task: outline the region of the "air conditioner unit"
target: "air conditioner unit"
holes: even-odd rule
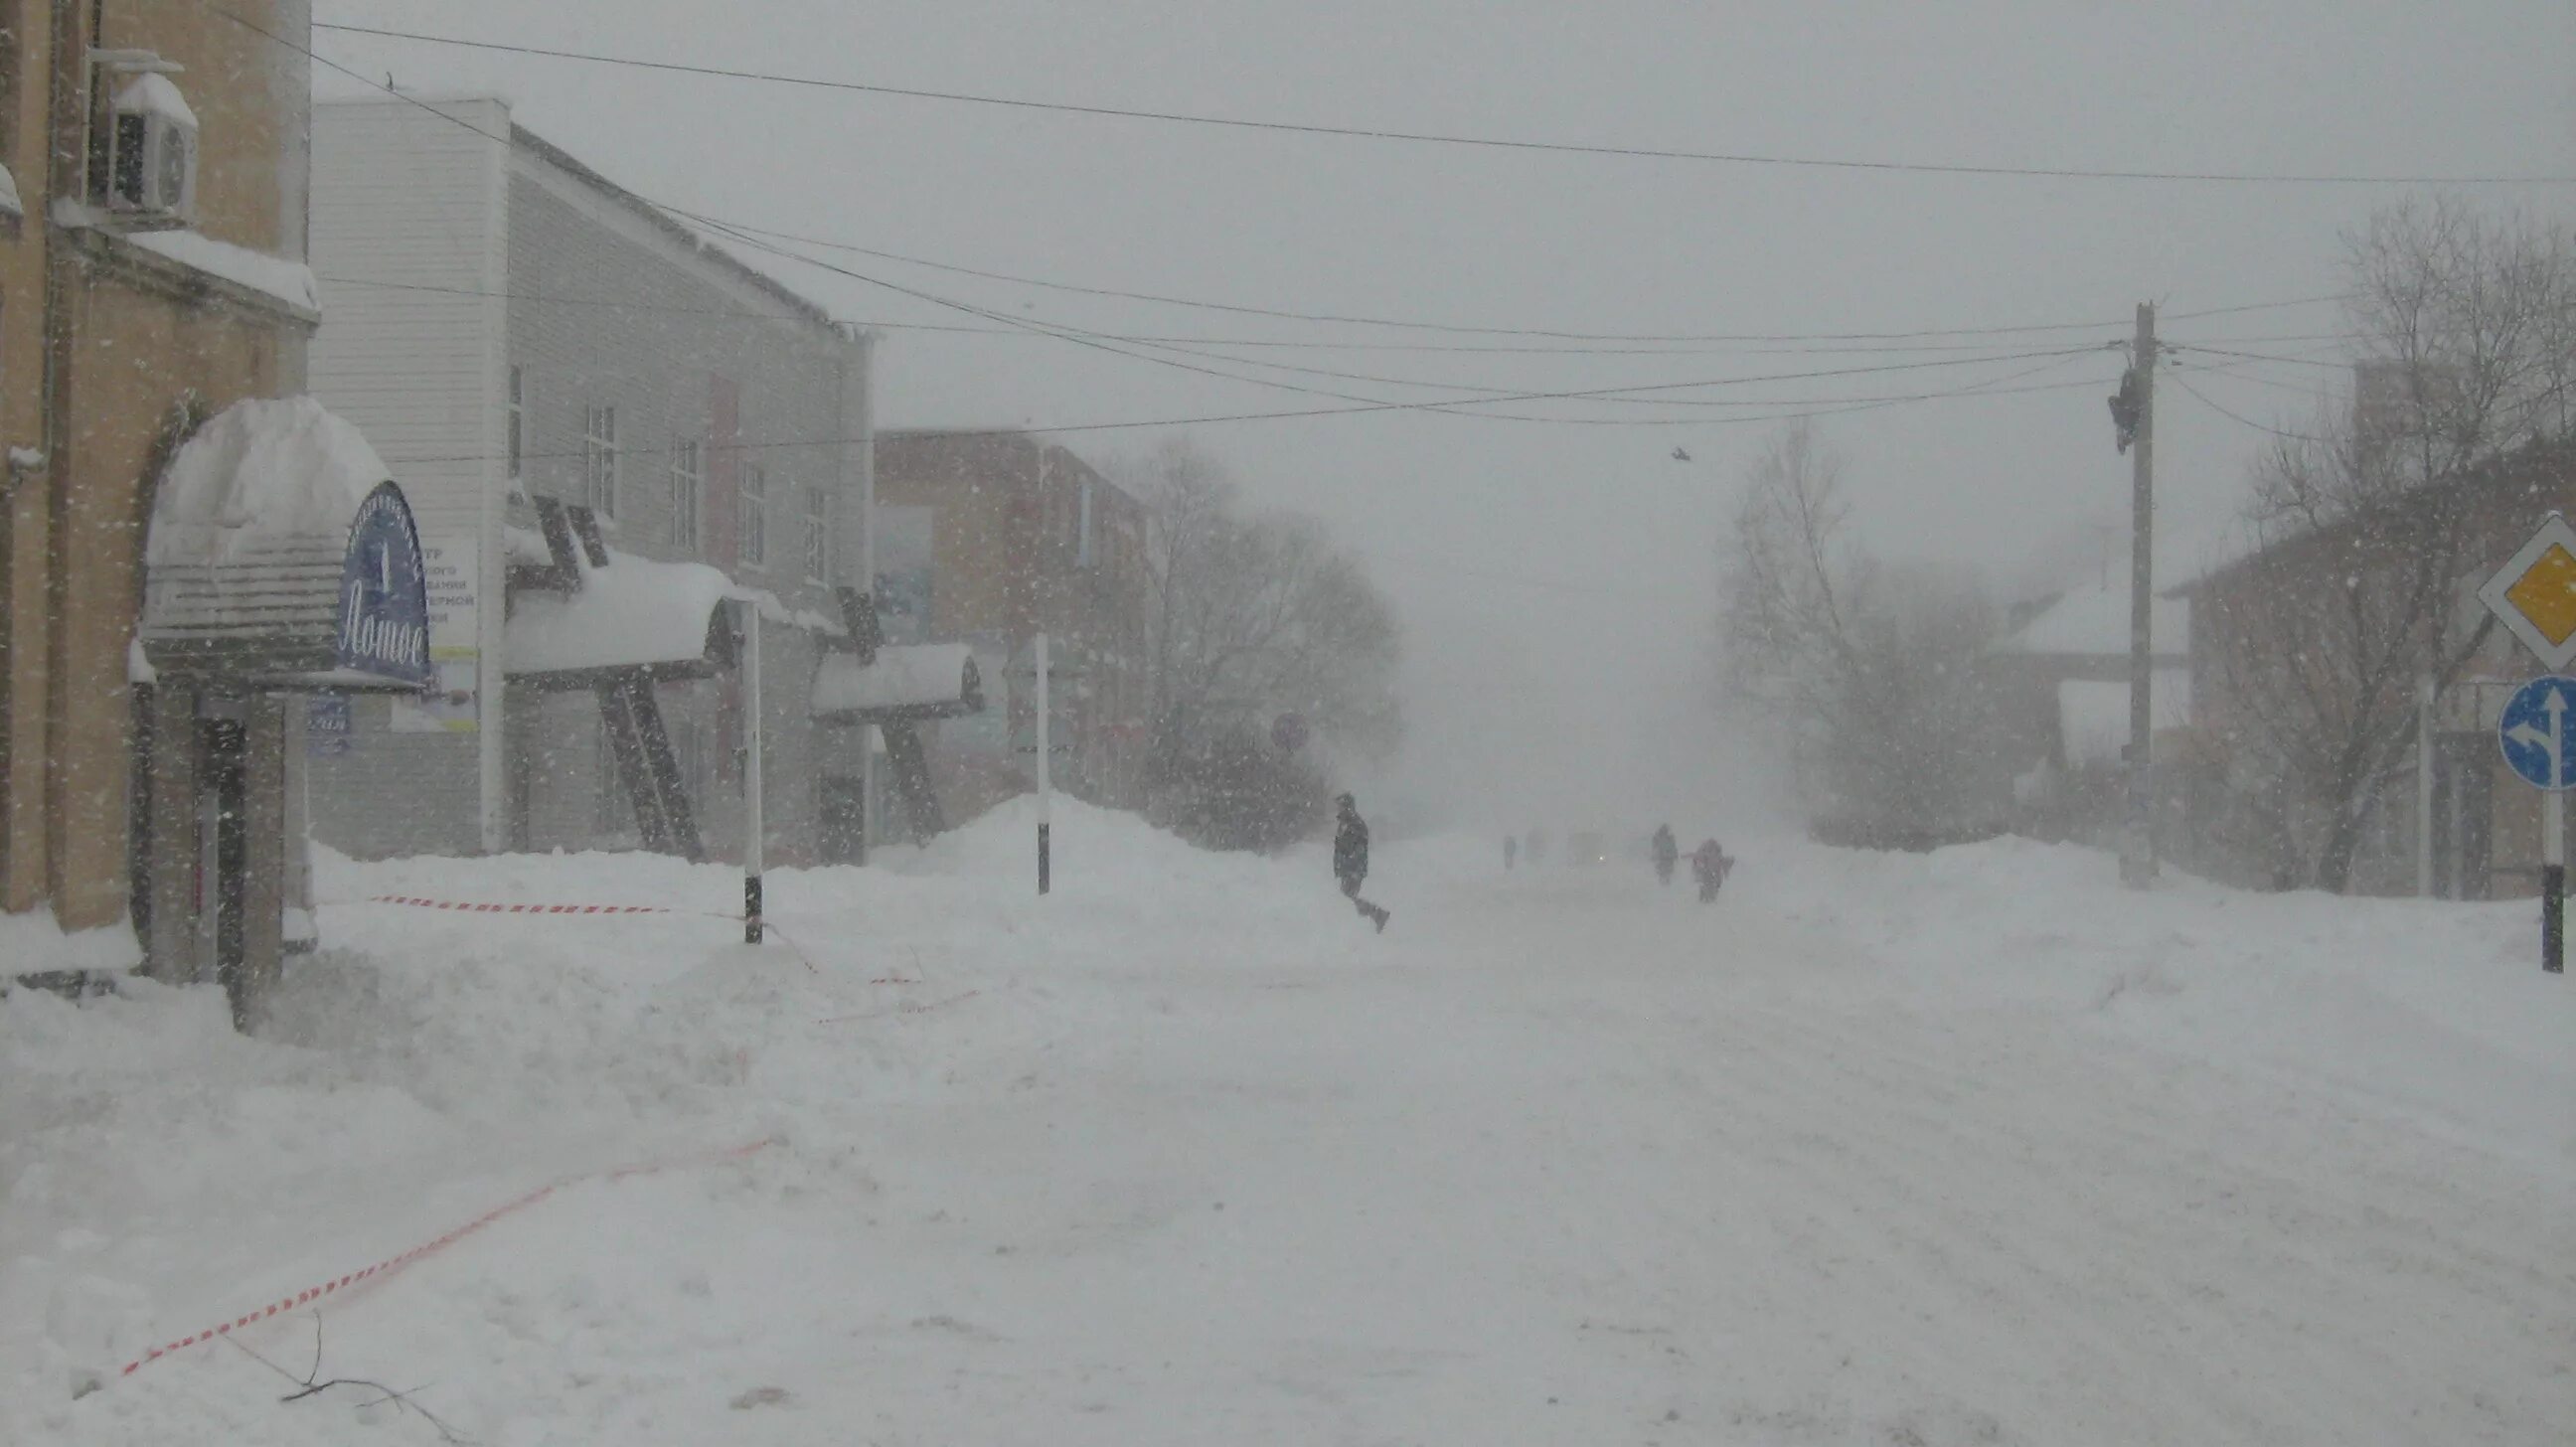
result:
[[[111,113],[105,207],[128,225],[139,227],[179,227],[191,224],[196,181],[198,121],[175,83],[165,73],[151,72],[139,75],[116,96]]]

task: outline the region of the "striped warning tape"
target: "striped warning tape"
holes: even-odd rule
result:
[[[209,1344],[233,1332],[316,1303],[346,1289],[386,1276],[445,1248],[547,1198],[565,1187],[594,1179],[615,1181],[693,1165],[717,1163],[749,1156],[775,1143],[771,1138],[765,1138],[703,1155],[615,1168],[574,1177],[541,1186],[492,1209],[434,1239],[372,1265],[304,1289],[278,1301],[148,1351],[123,1366],[118,1377],[129,1376],[150,1363],[194,1346]]]
[[[568,916],[596,916],[662,914],[741,922],[743,914],[711,910],[686,910],[663,906],[588,904],[544,904],[456,901],[414,896],[380,895],[353,902],[415,907],[471,914]],[[777,935],[804,964],[810,973],[821,974],[811,954],[771,917],[763,919],[763,930]],[[874,984],[908,984],[920,981],[889,977],[870,980]]]
[[[364,902],[483,914],[593,915],[667,914],[678,913],[706,914],[710,917],[740,919],[739,915],[724,915],[710,911],[681,911],[662,906],[585,904],[540,904],[452,901],[421,897],[386,895],[370,897]]]

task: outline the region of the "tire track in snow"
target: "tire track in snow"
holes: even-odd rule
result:
[[[1713,1118],[1738,1122],[1728,1141],[1797,1184],[1814,1225],[1860,1259],[1909,1263],[1911,1289],[1933,1293],[1973,1320],[2014,1305],[2039,1313],[2053,1342],[2082,1341],[2106,1377],[2134,1376],[2142,1324],[2172,1366],[2197,1378],[2201,1400],[2226,1412],[2211,1428],[2277,1430],[2278,1382],[2245,1382],[2225,1340],[2247,1315],[2301,1340],[2303,1357],[2345,1382],[2349,1401],[2428,1374],[2421,1345],[2390,1338],[2388,1304],[2366,1289],[2398,1271],[2497,1300],[2488,1333],[2534,1327],[2546,1341],[2564,1333],[2564,1303],[2553,1325],[2546,1279],[2487,1253],[2423,1253],[2410,1242],[2439,1239],[2428,1215],[2376,1207],[2356,1211],[2311,1179],[2246,1171],[2214,1158],[2194,1129],[2172,1134],[2113,1124],[2123,1106],[2139,1121],[2161,1119],[2152,1096],[2097,1056],[2044,1062],[2026,1046],[2009,1071],[2018,1080],[2055,1076],[2065,1090],[2101,1108],[2075,1113],[2016,1104],[1955,1065],[1892,1055],[1885,1019],[1872,1031],[1821,1005],[1746,1007],[1747,1026],[1720,1033],[1709,1076],[1680,1072],[1702,1091]],[[2243,1199],[2232,1220],[2253,1229],[2210,1263],[2216,1232],[2174,1209],[2177,1184]],[[2085,1218],[2026,1209],[2030,1198],[2074,1200],[2081,1196]],[[2454,1353],[2452,1380],[2476,1376],[2482,1352]],[[2463,1413],[2503,1425],[2473,1390],[2462,1392]],[[2538,1384],[2524,1408],[2545,1408],[2549,1369],[2537,1362]],[[2171,1413],[2171,1400],[2138,1400],[2139,1421]],[[2374,1273],[2363,1290],[2338,1275],[2359,1265]],[[2356,1407],[2352,1425],[2365,1432],[2385,1419]],[[2113,1253],[2152,1245],[2151,1260],[2127,1263]],[[2007,1037],[1977,1041],[1991,1051],[2013,1046]],[[2099,1323],[2106,1305],[2122,1320],[2109,1330]]]

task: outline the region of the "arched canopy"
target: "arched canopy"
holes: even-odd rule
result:
[[[152,673],[255,688],[416,691],[430,682],[425,574],[415,523],[400,488],[358,429],[308,397],[238,401],[206,422],[174,453],[157,488],[145,549],[144,606],[137,637]]]

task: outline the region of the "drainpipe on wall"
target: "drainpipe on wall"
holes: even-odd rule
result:
[[[88,162],[90,29],[84,24],[79,0],[53,0],[50,17],[46,168],[42,191],[26,219],[39,229],[44,248],[41,403],[46,478],[45,625],[46,686],[41,709],[45,740],[41,809],[44,848],[42,898],[62,898],[64,801],[58,742],[64,727],[62,686],[66,662],[62,623],[68,606],[67,581],[59,562],[71,491],[73,455],[70,421],[72,332],[69,300],[74,281],[72,253],[53,214],[54,201],[85,196]],[[92,6],[93,22],[102,21],[101,6]]]

